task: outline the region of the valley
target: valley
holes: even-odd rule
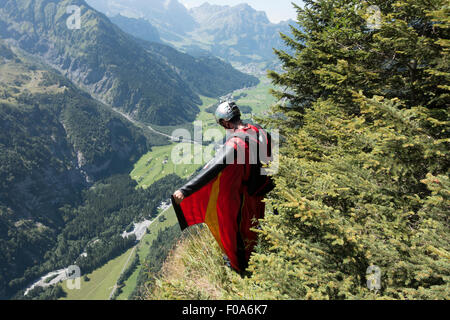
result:
[[[173,210],[166,208],[163,214],[160,205],[166,202],[172,191],[205,164],[191,161],[199,154],[214,151],[207,143],[200,144],[190,139],[179,140],[172,137],[174,129],[184,128],[192,134],[196,121],[202,121],[202,129],[218,129],[212,112],[220,97],[243,99],[246,120],[270,105],[269,84],[260,71],[250,74],[238,71],[228,62],[210,55],[191,56],[162,43],[150,42],[136,38],[120,29],[106,17],[88,6],[83,0],[77,1],[85,24],[80,30],[67,30],[65,8],[70,2],[8,0],[0,5],[0,121],[0,178],[0,298],[31,299],[41,298],[72,297],[70,292],[59,285],[43,288],[65,280],[65,268],[73,264],[80,265],[88,291],[81,294],[98,297],[104,285],[111,283],[113,289],[119,277],[124,275],[137,247],[149,241],[145,230],[160,230],[169,220],[171,229],[160,236],[172,239],[175,235]],[[103,300],[120,295],[119,291],[101,295]],[[176,164],[170,160],[175,147],[180,161]],[[136,291],[127,284],[124,291]],[[132,231],[137,224],[140,230]]]
[[[104,13],[120,26],[138,38],[169,44],[181,51],[199,57],[211,54],[230,62],[245,65],[256,63],[264,64],[266,66],[276,60],[272,48],[289,49],[279,37],[278,33],[290,34],[290,24],[294,24],[292,20],[282,21],[278,23],[271,23],[265,12],[256,10],[244,3],[232,6],[228,5],[212,5],[206,2],[198,7],[187,9],[178,0],[152,0],[148,1],[138,0],[129,2],[94,0],[87,0],[88,4],[94,8]],[[148,30],[145,34],[142,30]]]
[[[254,301],[279,300],[449,300],[449,222],[450,186],[449,127],[449,0],[335,1],[284,1],[168,0],[0,0],[0,300],[205,300]],[[192,183],[186,186],[225,141],[225,129],[216,123],[215,110],[226,99],[238,104],[243,122],[262,125],[273,139],[260,135],[244,144],[251,151],[271,147],[271,181],[257,171],[259,163],[252,167],[215,163]],[[157,302],[151,313],[162,311],[168,318],[179,318],[181,309]],[[171,195],[180,188],[185,196],[181,211],[172,206]],[[240,130],[242,124],[231,120],[225,127]],[[276,308],[268,308],[267,318],[276,318]],[[239,148],[227,150],[227,156],[239,156]]]
[[[161,230],[168,227],[174,227],[177,223],[173,210],[170,206],[157,217],[153,218],[148,225],[149,234],[144,234],[142,238],[137,237],[138,244],[131,247],[121,254],[108,261],[102,262],[102,266],[87,273],[82,273],[81,290],[69,290],[65,283],[65,268],[57,271],[50,271],[37,282],[45,286],[52,284],[62,288],[64,299],[108,299],[113,296],[120,299],[125,299],[135,289],[138,275],[142,268],[148,250],[156,234]],[[172,149],[176,146],[183,145],[195,151],[193,143],[179,143],[166,140],[169,144],[151,147],[151,151],[143,155],[135,164],[130,176],[137,183],[135,187],[145,189],[169,175],[175,175],[185,179],[195,173],[204,164],[174,164],[171,160]],[[260,113],[269,107],[274,101],[268,92],[271,85],[261,76],[258,86],[245,89],[240,89],[225,95],[229,98],[237,98],[238,103],[247,105],[255,115]],[[210,110],[218,103],[218,99],[201,96],[203,104],[199,106],[200,112],[194,121],[202,121],[204,130],[218,127]],[[126,278],[119,294],[115,296],[111,293],[122,273],[131,264],[136,250],[140,254],[140,259],[137,267],[130,276]],[[175,130],[178,126],[156,126],[158,134],[166,137],[171,135],[171,131]],[[131,123],[140,128],[149,128],[149,126],[132,119],[128,115],[120,113]],[[193,122],[180,126],[193,128]],[[244,118],[250,119],[252,113],[245,113]],[[207,146],[200,146],[203,153]],[[165,216],[161,222],[157,219],[161,216]],[[190,162],[191,158],[187,158],[185,162]],[[141,223],[149,220],[137,220]],[[168,194],[174,190],[167,189]],[[26,288],[32,288],[31,284]],[[262,107],[265,103],[266,108]]]

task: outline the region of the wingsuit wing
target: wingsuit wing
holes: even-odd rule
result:
[[[181,204],[177,205],[172,196],[172,203],[182,230],[190,226],[202,223],[207,225],[223,251],[228,257],[233,268],[240,271],[246,269],[252,251],[257,241],[257,234],[251,229],[257,227],[257,220],[263,218],[265,205],[262,201],[263,195],[259,194],[261,189],[259,175],[260,166],[257,161],[260,148],[257,147],[258,143],[268,145],[266,136],[259,135],[260,128],[249,125],[246,129],[235,132],[227,139],[224,147],[208,165],[193,179],[180,189],[185,197]],[[267,177],[263,177],[263,182],[267,182]],[[261,161],[267,157],[258,157]],[[254,175],[257,179],[250,179]]]
[[[243,200],[242,183],[245,173],[245,164],[233,164],[233,160],[236,156],[236,150],[233,146],[225,145],[221,152],[192,180],[180,189],[185,198],[180,205],[176,204],[172,197],[172,203],[182,230],[190,226],[202,223],[207,225],[221,248],[228,257],[233,268],[239,270],[242,265],[242,260],[246,257],[238,257],[239,253],[238,247],[243,246],[239,237],[239,217]]]

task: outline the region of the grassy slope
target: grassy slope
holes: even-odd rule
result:
[[[276,98],[270,94],[269,89],[274,88],[269,79],[265,76],[259,78],[260,82],[257,86],[249,89],[244,89],[235,91],[236,96],[237,95],[242,92],[246,92],[247,96],[239,99],[235,102],[239,105],[246,105],[251,107],[253,114],[258,115],[263,115],[264,112],[268,110],[270,106],[276,103]]]
[[[245,281],[235,272],[224,264],[223,254],[207,227],[201,225],[187,229],[189,234],[187,238],[178,244],[170,254],[163,266],[161,275],[157,281],[155,289],[143,298],[150,300],[196,300],[249,299],[253,298],[246,294],[241,293],[239,289]]]
[[[42,93],[51,94],[64,92],[65,89],[55,84],[54,85],[44,86],[40,83],[44,80],[44,74],[47,72],[43,70],[33,70],[22,63],[17,63],[12,62],[8,63],[0,63],[0,75],[1,73],[0,82],[3,87],[9,87],[14,88],[18,92],[7,99],[1,98],[0,96],[0,102],[16,103],[15,96],[19,95],[18,93],[27,92],[32,93]]]
[[[171,251],[162,268],[161,274],[156,281],[156,285],[153,291],[142,298],[149,300],[233,300],[237,299],[244,300],[262,300],[273,299],[273,296],[265,296],[263,292],[256,293],[252,288],[252,284],[249,280],[249,275],[241,276],[225,264],[222,251],[209,230],[205,225],[200,225],[189,228],[185,231],[188,235]],[[270,205],[266,205],[266,214],[270,215],[273,210]]]

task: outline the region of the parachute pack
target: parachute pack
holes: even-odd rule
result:
[[[263,166],[268,164],[272,159],[272,140],[270,134],[267,132],[259,125],[254,125],[258,130],[247,131],[246,133],[238,133],[230,135],[227,140],[231,139],[235,137],[242,139],[249,146],[250,166],[250,174],[249,178],[245,183],[248,188],[247,190],[250,196],[264,196],[272,190],[273,190],[275,186],[272,177],[267,174],[263,167]]]

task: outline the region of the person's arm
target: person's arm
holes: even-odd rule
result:
[[[228,158],[228,162],[235,160],[236,151],[234,147],[226,145],[200,173],[194,178],[187,183],[173,194],[173,196],[178,205],[184,198],[189,196],[200,189],[207,184],[217,176],[227,165],[232,163],[226,163]]]

